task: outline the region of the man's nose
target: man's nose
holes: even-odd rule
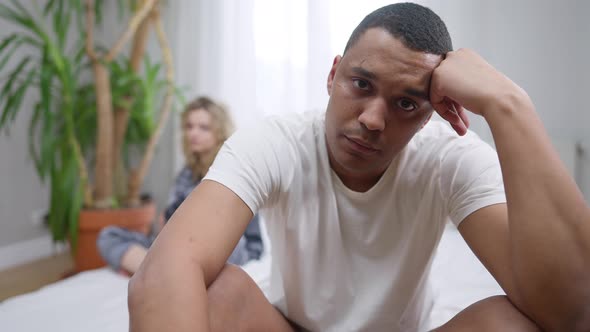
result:
[[[386,118],[388,110],[386,102],[379,98],[368,103],[361,113],[358,118],[359,122],[365,126],[368,130],[373,131],[383,131],[385,128]]]

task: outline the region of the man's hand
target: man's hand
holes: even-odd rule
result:
[[[434,70],[431,83],[430,94],[431,103],[439,115],[450,123],[459,135],[465,135],[469,124],[465,108],[476,114],[484,116],[486,112],[516,95],[528,99],[526,92],[504,75],[495,69],[474,51],[467,49],[460,50],[447,53],[444,61]]]

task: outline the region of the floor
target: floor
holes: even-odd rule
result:
[[[0,302],[10,297],[36,290],[43,286],[59,280],[68,275],[73,268],[73,262],[69,252],[66,252],[19,266],[15,267],[6,270],[0,271]]]

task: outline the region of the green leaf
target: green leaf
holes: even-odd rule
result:
[[[17,34],[12,34],[4,38],[0,44],[0,53],[11,43],[15,40],[15,39],[21,37]]]
[[[57,45],[59,49],[64,49],[65,40],[67,31],[67,23],[64,18],[64,5],[63,0],[59,0],[56,7],[55,11],[53,15],[53,29],[57,38]]]
[[[68,207],[66,217],[63,224],[64,232],[68,233],[74,252],[77,247],[78,219],[82,203],[82,199],[81,186],[78,177],[78,168],[74,155],[65,151],[63,153],[64,158],[63,179],[64,179],[63,184],[62,191],[69,194],[66,203]],[[63,150],[71,150],[72,148],[70,142],[64,142],[64,144],[70,147]]]
[[[104,4],[102,0],[96,0],[94,4],[95,17],[95,21],[96,25],[100,25],[102,23],[103,13],[103,6]]]
[[[41,142],[40,149],[40,157],[41,169],[47,172],[41,174],[42,178],[47,173],[51,175],[52,167],[54,166],[55,144],[54,142],[56,138],[55,131],[56,133],[55,125],[55,121],[50,111],[47,108],[43,113],[42,129],[41,133],[40,142]]]
[[[43,11],[43,15],[46,16],[47,16],[49,12],[53,9],[53,7],[55,4],[56,0],[49,0],[44,7]]]
[[[61,165],[58,166],[56,176],[59,182],[51,185],[56,185],[56,200],[59,201],[62,207],[57,209],[58,213],[55,220],[55,230],[54,237],[60,240],[65,240],[69,227],[69,218],[71,215],[73,206],[72,203],[73,198],[72,194],[76,192],[76,183],[77,169],[75,161],[72,154],[69,152],[71,149],[67,141],[60,142],[59,154],[61,158]]]
[[[119,21],[123,20],[123,16],[125,11],[125,8],[124,1],[117,1],[118,9],[118,17]]]
[[[181,88],[175,87],[173,90],[176,97],[181,105],[186,105],[187,103],[185,95],[183,91],[188,91],[188,87]]]
[[[60,49],[65,50],[68,33],[70,25],[72,19],[73,7],[69,7],[74,4],[69,4],[70,6],[63,4],[64,0],[60,0],[59,12],[60,20],[58,23],[57,28],[58,44],[60,45]]]
[[[6,64],[13,56],[15,52],[19,47],[19,46],[23,44],[26,40],[22,38],[18,38],[9,46],[8,46],[7,50],[8,50],[4,57],[0,61],[0,72]]]
[[[75,90],[76,81],[72,74],[72,64],[70,60],[65,58],[63,62],[63,69],[59,76],[61,81],[63,90],[62,93],[62,97],[65,103],[69,105],[73,102]]]
[[[75,251],[77,250],[78,238],[79,218],[80,212],[82,208],[83,202],[83,193],[82,186],[79,184],[72,200],[72,207],[69,215],[68,226],[69,237],[72,245],[72,249]]]
[[[14,94],[11,95],[7,100],[3,116],[0,122],[0,129],[5,125],[4,121],[4,117],[6,113],[10,113],[9,121],[14,121],[16,115],[20,109],[24,95],[30,86],[33,78],[36,73],[33,69],[28,74],[26,78],[21,85],[16,88]]]
[[[53,162],[51,172],[51,182],[50,189],[51,187],[49,214],[48,221],[53,238],[57,241],[65,241],[65,233],[62,226],[67,212],[67,205],[63,200],[68,198],[63,196],[61,184],[63,183],[62,173]]]
[[[15,11],[13,9],[9,7],[4,4],[0,4],[0,17],[6,19],[7,21],[11,21],[14,23],[21,24],[18,22],[23,19],[21,15],[20,15]]]
[[[39,120],[41,117],[43,110],[41,102],[37,102],[35,106],[31,120],[29,124],[28,132],[29,140],[28,139],[29,154],[34,162],[37,173],[42,181],[44,181],[44,175],[47,171],[42,169],[41,158],[39,154],[35,145],[36,139],[36,131],[38,126]]]
[[[14,7],[15,7],[20,11],[23,16],[27,16],[30,17],[29,11],[19,2],[21,1],[15,0],[10,0],[10,1]]]
[[[0,18],[10,30],[0,41],[0,70],[4,69],[0,83],[0,126],[10,122],[23,107],[30,87],[38,88],[38,99],[31,104],[33,108],[28,128],[29,150],[39,176],[50,185],[50,204],[49,223],[55,241],[62,241],[69,237],[76,243],[78,216],[83,203],[83,193],[79,177],[78,162],[73,152],[74,139],[80,139],[81,148],[86,147],[91,150],[96,139],[96,102],[92,84],[81,84],[82,79],[89,80],[85,72],[89,68],[85,55],[84,35],[84,7],[81,0],[45,0],[40,9],[28,10],[23,1],[10,0],[0,3]],[[81,37],[72,53],[65,49],[71,36]],[[31,58],[14,58],[23,47],[27,46],[26,54],[33,54]],[[105,2],[97,0],[99,22]],[[127,89],[131,84],[132,79],[124,78],[120,84]],[[76,20],[79,24],[79,32],[69,32]]]
[[[6,103],[2,114],[0,118],[0,129],[2,129],[6,123],[9,118],[9,115],[13,112],[12,108],[14,101],[14,96],[18,91],[14,93],[11,93],[12,87],[17,81],[18,77],[31,59],[30,55],[21,60],[14,71],[10,74],[7,82],[4,87],[0,93],[0,100],[4,100],[6,97]]]
[[[79,35],[79,39],[84,41],[86,33],[85,18],[85,7],[82,3],[82,0],[70,0],[70,4],[76,14],[76,16],[75,14],[77,24],[77,28],[80,34]]]
[[[31,30],[35,30],[35,26],[34,21],[28,11],[18,1],[12,0],[11,1],[13,8],[10,8],[5,5],[0,5],[0,16],[7,20],[17,24],[24,28]]]
[[[43,53],[41,65],[40,75],[39,90],[41,97],[40,99],[42,104],[43,109],[47,112],[50,112],[50,105],[52,100],[51,91],[53,84],[54,78],[56,74],[49,60],[48,50],[46,48]]]

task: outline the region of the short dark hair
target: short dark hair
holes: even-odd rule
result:
[[[392,36],[403,42],[406,47],[414,50],[432,54],[443,55],[452,50],[452,43],[451,38],[445,25],[441,18],[430,9],[414,3],[395,3],[378,9],[367,15],[355,29],[351,35],[345,48],[344,53],[355,44],[362,34],[371,28],[382,28],[389,32]]]

